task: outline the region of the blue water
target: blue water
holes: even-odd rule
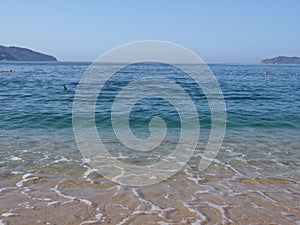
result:
[[[214,64],[209,66],[217,78],[225,99],[227,115],[227,129],[223,145],[218,157],[223,162],[234,165],[240,172],[246,174],[256,172],[260,168],[262,174],[295,178],[300,169],[299,161],[300,157],[300,66],[292,65],[232,65]],[[21,171],[29,170],[50,173],[57,173],[53,166],[61,160],[67,166],[75,164],[82,165],[82,157],[76,145],[72,128],[72,114],[73,98],[79,81],[91,63],[15,63],[0,63],[0,71],[13,69],[13,73],[0,73],[0,171],[5,172],[14,170]],[[116,93],[136,76],[152,76],[156,74],[166,74],[167,79],[172,79],[185,88],[193,99],[197,106],[204,139],[208,137],[210,126],[210,113],[206,98],[199,87],[193,84],[185,74],[167,65],[157,64],[139,64],[127,67],[117,73],[112,81],[107,83],[99,98],[96,108],[96,122],[99,133],[104,132],[108,144],[117,148],[115,137],[112,133],[110,119],[110,109]],[[142,131],[149,132],[148,123],[153,116],[161,116],[166,122],[171,131],[170,140],[177,140],[172,131],[177,131],[180,126],[180,118],[172,106],[162,99],[149,98],[137,103],[130,115],[130,123],[134,134],[144,136]],[[62,90],[62,85],[66,86],[68,90]],[[269,71],[269,75],[264,74],[265,70]],[[244,165],[245,160],[248,164]]]
[[[73,97],[78,83],[81,77],[88,67],[90,63],[1,63],[1,69],[13,68],[14,73],[1,73],[0,80],[0,99],[1,115],[0,130],[15,129],[56,129],[71,128],[72,107]],[[221,87],[226,101],[227,115],[227,128],[259,128],[300,129],[300,90],[299,86],[300,78],[300,67],[290,65],[286,66],[278,65],[267,66],[263,65],[209,65],[216,76]],[[127,76],[119,76],[118,84],[109,91],[114,94],[131,81]],[[205,98],[199,90],[191,91],[195,98],[199,96],[203,101],[201,107],[207,104]],[[137,68],[136,75],[140,75],[138,69],[153,70],[152,65],[144,66]],[[166,115],[170,119],[177,116],[174,114]],[[185,79],[177,79],[179,83],[184,84]],[[268,76],[263,74],[267,69],[270,73]],[[62,90],[61,85],[66,85],[67,90]],[[107,102],[111,104],[113,98],[109,98]],[[150,115],[145,113],[142,116],[146,117]],[[159,71],[162,65],[157,65]],[[152,104],[151,109],[153,105],[149,100],[147,104]],[[179,120],[174,118],[174,123]],[[207,114],[201,114],[202,118]],[[172,67],[168,69],[172,72]],[[148,106],[144,106],[144,110]]]

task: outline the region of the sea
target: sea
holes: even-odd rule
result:
[[[131,134],[140,139],[139,150],[134,150],[123,144],[113,127],[111,115],[116,97],[130,83],[141,78],[165,78],[182,87],[195,105],[200,126],[198,143],[193,150],[187,153],[183,150],[179,169],[158,181],[148,184],[147,180],[155,180],[157,174],[148,169],[147,174],[142,174],[146,185],[139,179],[140,185],[118,181],[127,174],[121,173],[116,177],[107,176],[108,170],[121,169],[116,165],[104,165],[110,167],[103,172],[101,165],[96,168],[84,150],[89,150],[89,142],[79,144],[74,129],[74,101],[82,78],[91,66],[90,62],[0,62],[0,224],[188,224],[300,224],[300,65],[276,65],[212,64],[208,65],[222,91],[225,105],[226,115],[219,123],[226,126],[224,137],[215,157],[210,161],[210,165],[202,171],[198,168],[213,128],[210,101],[202,89],[188,74],[177,67],[160,63],[138,63],[124,66],[110,77],[96,95],[93,119],[81,117],[77,127],[81,124],[84,129],[92,123],[99,138],[114,159],[124,164],[148,168],[150,164],[163,163],[168,164],[176,145],[181,141],[180,137],[183,127],[180,113],[171,101],[161,98],[164,89],[169,95],[178,96],[175,90],[168,90],[169,86],[158,85],[159,97],[149,97],[144,85],[136,86],[126,93],[125,100],[138,97],[138,101],[130,108],[130,113],[126,114]],[[151,120],[158,117],[163,120],[166,133],[162,142],[151,151],[146,151],[147,146],[142,144],[155,130],[151,130]],[[121,66],[115,64],[101,64],[96,66],[104,71]],[[198,70],[194,65],[183,65],[187,72]],[[186,109],[188,101],[180,98],[179,107]],[[144,90],[145,99],[141,94]],[[160,174],[165,174],[163,168]]]

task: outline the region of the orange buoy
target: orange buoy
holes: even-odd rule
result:
[[[267,75],[270,73],[267,71],[265,71],[264,74]]]
[[[11,69],[9,69],[8,72],[13,72],[13,70]]]

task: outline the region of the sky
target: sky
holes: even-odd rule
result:
[[[273,57],[280,55],[291,56],[300,56],[300,31],[299,27],[300,15],[300,0],[253,0],[249,1],[237,0],[177,0],[118,0],[45,0],[41,1],[37,0],[0,0],[1,11],[0,16],[0,45],[25,47],[40,52],[53,55],[61,61],[93,61],[107,51],[125,43],[144,40],[160,40],[172,42],[183,46],[198,54],[206,63],[258,63],[261,59]]]

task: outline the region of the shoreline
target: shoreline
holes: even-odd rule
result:
[[[33,175],[17,175],[6,184],[0,191],[0,200],[6,205],[0,204],[0,221],[5,224],[78,224],[144,224],[148,221],[152,224],[189,224],[193,223],[200,224],[208,223],[213,224],[217,223],[228,224],[248,224],[253,223],[266,224],[299,224],[300,220],[299,199],[300,194],[299,183],[292,181],[280,179],[236,179],[231,181],[223,178],[208,175],[200,179],[196,178],[192,179],[187,174],[191,171],[182,172],[163,182],[146,187],[125,187],[99,177],[100,182],[74,179],[70,180],[58,180],[39,177]],[[191,168],[185,168],[185,170],[191,170]]]

